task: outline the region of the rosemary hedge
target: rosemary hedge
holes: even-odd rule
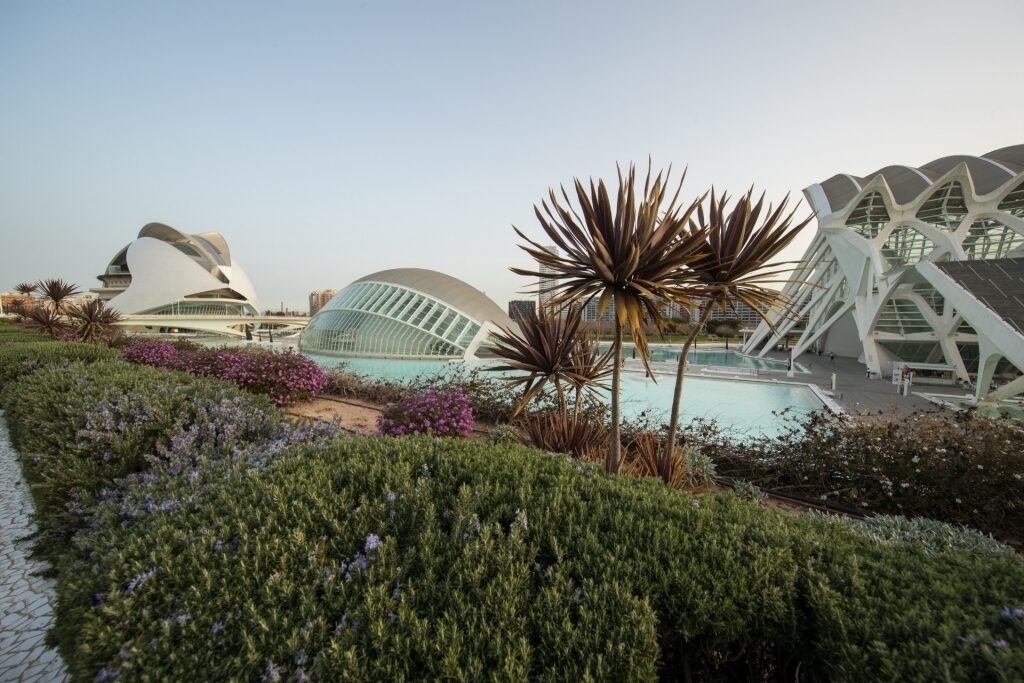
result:
[[[185,502],[179,487],[174,507],[127,519],[112,508],[88,537],[89,560],[77,558],[65,566],[59,586],[58,634],[73,674],[83,680],[111,671],[179,680],[201,671],[207,678],[361,680],[514,678],[674,679],[725,680],[791,677],[799,664],[803,680],[1011,680],[1024,673],[1024,630],[1005,610],[1024,607],[1024,565],[1016,558],[984,558],[962,553],[929,554],[915,544],[879,545],[830,521],[790,518],[732,496],[691,497],[650,481],[609,478],[575,462],[520,447],[497,447],[452,440],[378,438],[336,441],[327,448],[298,447],[258,474],[232,477]]]
[[[138,471],[105,473],[61,494],[81,523],[70,540],[51,550],[58,580],[57,622],[52,634],[75,680],[141,679],[334,680],[482,679],[730,680],[1017,680],[1024,677],[1024,565],[1018,557],[939,550],[893,539],[882,543],[828,518],[787,516],[731,495],[694,496],[669,489],[655,481],[606,476],[584,463],[519,446],[424,438],[324,439],[325,433],[284,434],[256,426],[279,415],[270,404],[246,404],[247,415],[212,399],[154,439],[136,438],[129,408],[143,396],[173,394],[179,375],[115,362],[39,369],[5,388],[1,397],[38,501],[67,470],[62,450],[105,468],[104,453],[141,458]],[[40,510],[41,522],[62,512],[56,497]],[[127,411],[107,429],[104,419],[117,405]]]

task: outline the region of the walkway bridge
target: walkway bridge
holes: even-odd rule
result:
[[[182,330],[212,333],[239,338],[246,338],[246,329],[256,336],[260,330],[270,330],[281,335],[291,334],[303,330],[311,318],[304,316],[265,316],[197,315],[124,315],[116,325],[123,327],[137,327],[156,328],[160,330]]]

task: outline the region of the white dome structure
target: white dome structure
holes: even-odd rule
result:
[[[143,227],[136,240],[117,252],[99,279],[103,285],[92,290],[123,315],[207,315],[234,316],[259,314],[259,304],[254,287],[243,269],[231,256],[227,243],[220,234],[213,232],[186,234],[164,224],[151,223]]]
[[[300,349],[310,353],[343,356],[449,359],[476,357],[492,332],[499,328],[514,328],[515,324],[499,307],[482,292],[456,278],[431,270],[407,268],[382,271],[356,280],[339,292],[310,321],[300,339]]]
[[[1024,274],[1024,145],[1014,145],[979,156],[948,156],[917,167],[888,166],[863,177],[839,174],[803,190],[818,218],[818,232],[785,290],[799,313],[792,319],[775,318],[772,326],[762,323],[745,343],[744,352],[762,356],[790,332],[799,337],[793,353],[816,349],[858,359],[872,372],[887,375],[902,368],[919,369],[924,377],[945,376],[948,380],[974,383],[978,400],[1000,400],[1024,391]],[[992,380],[1006,384],[990,392]]]

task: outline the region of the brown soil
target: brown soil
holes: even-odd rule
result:
[[[321,396],[315,400],[291,406],[287,409],[287,413],[297,416],[325,421],[330,421],[335,418],[339,419],[343,428],[355,434],[370,435],[375,434],[377,417],[381,412],[381,407],[352,399],[342,399]]]
[[[382,406],[357,399],[321,395],[316,400],[290,406],[286,410],[287,414],[330,422],[334,417],[339,419],[343,428],[352,433],[362,435],[375,435],[377,418],[382,412]],[[493,425],[477,421],[469,438],[475,440],[485,440],[493,427]]]

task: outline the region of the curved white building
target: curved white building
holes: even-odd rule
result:
[[[794,353],[817,349],[858,358],[872,371],[888,375],[898,363],[977,384],[978,399],[999,399],[1024,391],[1024,253],[1024,145],[1016,145],[979,156],[948,156],[919,167],[889,166],[862,177],[840,174],[803,190],[818,218],[818,231],[801,264],[784,289],[797,303],[799,320],[774,320],[776,331],[762,323],[744,345],[744,352],[763,355],[787,333],[799,334]],[[988,391],[993,378],[1007,383],[995,392]]]
[[[453,277],[431,270],[406,268],[381,271],[356,280],[340,291],[310,321],[300,339],[300,350],[312,353],[345,356],[446,359],[475,357],[492,332],[499,328],[513,328],[515,323],[482,292]]]
[[[137,239],[119,251],[98,278],[104,284],[92,290],[122,314],[190,316],[217,315],[225,316],[256,315],[259,311],[259,303],[253,285],[240,265],[232,257],[226,241],[216,232],[186,234],[161,223],[151,223],[142,228]]]

